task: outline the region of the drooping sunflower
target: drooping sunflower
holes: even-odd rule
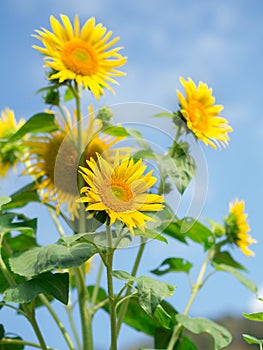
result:
[[[77,130],[73,126],[77,118],[72,118],[67,108],[64,108],[67,122],[58,115],[61,122],[57,131],[50,134],[32,138],[27,142],[29,149],[29,156],[27,159],[27,167],[24,174],[33,175],[37,180],[37,187],[42,193],[42,198],[43,202],[56,202],[57,212],[59,212],[60,204],[66,204],[72,218],[78,217],[78,204],[75,200],[79,197],[78,180],[78,167],[80,160],[80,156],[76,146],[77,142]],[[94,117],[92,106],[89,106],[89,119],[87,127],[83,130],[82,137],[82,146],[83,150],[82,162],[84,162],[97,153],[108,159],[112,159],[112,146],[119,142],[120,138],[105,135],[100,132],[101,126],[101,122]]]
[[[17,124],[16,120],[15,115],[13,110],[7,108],[1,112],[0,125],[0,176],[4,177],[9,169],[15,166],[20,158],[22,153],[20,142],[9,142],[10,137],[15,134],[20,127],[25,123],[24,119],[20,119],[20,120]]]
[[[155,220],[144,212],[157,211],[163,209],[163,197],[159,195],[147,193],[148,190],[153,186],[157,179],[152,174],[152,170],[145,174],[146,166],[142,164],[142,160],[135,161],[131,158],[125,158],[120,161],[118,153],[116,154],[114,165],[111,164],[106,160],[98,155],[96,162],[92,157],[87,163],[87,167],[80,166],[80,172],[88,186],[81,188],[81,193],[86,195],[77,201],[87,203],[86,210],[91,211],[105,211],[110,220],[110,225],[114,224],[116,220],[121,222],[127,226],[131,232],[137,227],[144,229],[147,221],[153,221]]]
[[[232,131],[232,129],[229,125],[227,120],[218,116],[224,107],[221,105],[215,105],[215,99],[212,95],[212,89],[208,87],[205,83],[199,81],[198,88],[195,84],[192,79],[188,78],[188,81],[181,77],[180,81],[185,90],[185,98],[181,92],[177,90],[177,94],[180,106],[180,111],[184,118],[187,124],[187,127],[192,131],[196,138],[215,149],[221,145],[225,146],[228,144],[229,138],[228,133]]]
[[[245,205],[244,200],[239,201],[236,199],[235,201],[230,203],[229,208],[229,215],[225,221],[226,232],[228,237],[231,242],[237,245],[246,256],[251,256],[255,253],[249,249],[248,250],[248,246],[254,243],[258,242],[247,233],[251,230],[247,221],[247,215],[244,211],[245,209]]]
[[[80,25],[78,15],[75,16],[73,27],[67,15],[60,15],[62,24],[53,16],[50,17],[50,22],[53,32],[49,31],[43,27],[42,30],[36,30],[37,35],[33,35],[42,42],[44,47],[40,47],[35,45],[33,47],[45,55],[46,66],[51,68],[53,73],[49,78],[51,80],[55,79],[62,83],[67,80],[74,80],[79,85],[83,85],[86,89],[90,89],[97,99],[104,93],[104,87],[114,93],[114,91],[109,83],[119,84],[112,78],[126,74],[116,69],[125,64],[127,58],[122,56],[119,52],[122,47],[113,47],[119,41],[119,37],[111,38],[113,32],[107,30],[101,23],[96,24],[93,17],[87,20],[80,29]]]

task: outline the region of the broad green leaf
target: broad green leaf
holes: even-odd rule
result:
[[[157,328],[154,335],[154,345],[156,349],[167,349],[170,339],[172,335],[172,330],[168,331],[164,329],[158,328]],[[185,336],[181,336],[176,344],[173,349],[176,350],[198,350],[194,343],[189,338]]]
[[[32,182],[11,195],[11,201],[4,205],[3,208],[5,210],[22,207],[31,202],[40,202],[39,196],[38,196],[36,188],[36,183]]]
[[[29,219],[25,216],[23,214],[9,213],[2,213],[0,216],[0,233],[6,233],[11,231],[15,231],[34,234],[36,231],[37,223],[37,219]]]
[[[61,302],[66,305],[68,302],[69,278],[68,273],[58,273],[54,274],[48,273],[49,274],[44,274],[34,278],[22,284],[17,285],[9,288],[4,292],[3,297],[4,301],[8,302],[25,303],[29,303],[34,299],[40,294],[47,294],[52,296],[57,299]]]
[[[0,210],[1,210],[3,205],[11,201],[11,197],[7,196],[0,196]]]
[[[132,128],[126,128],[126,130],[129,134],[136,142],[136,143],[142,147],[142,149],[147,150],[151,150],[151,149],[148,143],[145,139],[140,131]]]
[[[153,315],[157,307],[165,297],[166,298],[170,296],[174,293],[175,287],[173,285],[158,281],[150,277],[146,276],[141,276],[136,279],[137,286],[138,292],[138,298],[140,306],[150,315]]]
[[[173,222],[169,224],[164,224],[158,227],[158,230],[167,235],[178,240],[183,243],[187,244],[187,242],[185,234],[180,231],[180,227],[178,226],[177,222]]]
[[[222,264],[230,266],[234,268],[239,269],[245,271],[246,271],[246,268],[234,260],[230,253],[226,251],[222,252],[217,252],[213,260],[214,263],[218,264]]]
[[[144,231],[142,231],[139,229],[135,229],[134,232],[134,236],[141,236],[149,239],[153,239],[158,240],[165,243],[168,243],[167,239],[163,236],[161,235],[157,232],[153,230],[147,228],[146,227]]]
[[[186,189],[194,176],[196,171],[196,167],[194,159],[190,156],[179,143],[175,149],[175,154],[173,158],[168,155],[157,156],[157,160],[159,165],[161,165],[164,174],[166,174],[172,181],[175,185],[180,194],[183,194]]]
[[[64,98],[64,102],[67,102],[73,99],[74,97],[74,95],[71,88],[68,87],[65,91]]]
[[[129,132],[123,127],[119,126],[111,126],[109,127],[104,129],[103,132],[103,133],[111,135],[117,137],[125,137],[130,136]]]
[[[30,277],[38,275],[42,273],[56,269],[63,269],[80,266],[87,260],[96,253],[96,249],[92,245],[85,243],[80,243],[71,247],[67,247],[62,245],[56,244],[47,245],[47,246],[39,248],[40,247],[34,248],[20,254],[13,255],[9,260],[10,266],[13,272],[26,277]]]
[[[235,268],[234,267],[222,264],[217,264],[214,262],[213,261],[213,266],[219,271],[223,271],[227,272],[231,274],[240,281],[243,285],[254,293],[256,294],[257,292],[257,287],[255,283],[243,275]]]
[[[242,315],[246,318],[250,320],[256,321],[263,322],[263,312],[258,312],[254,313],[246,314],[248,313],[242,313]]]
[[[203,332],[210,334],[214,339],[214,350],[218,350],[223,348],[230,344],[232,340],[232,336],[228,330],[214,322],[207,319],[201,318],[191,318],[185,315],[177,315],[176,318],[178,322],[191,332],[195,334],[199,334]]]
[[[162,326],[166,329],[171,329],[171,323],[172,319],[170,315],[165,311],[163,307],[159,304],[156,308],[154,313],[154,317],[156,317],[159,321]]]
[[[186,259],[180,258],[166,258],[160,265],[160,266],[153,270],[150,271],[156,275],[161,275],[165,274],[169,272],[184,272],[188,274],[193,265],[188,261]]]
[[[10,141],[11,142],[17,141],[27,134],[30,133],[38,133],[47,132],[45,133],[56,131],[58,128],[55,122],[55,119],[54,114],[46,113],[38,113],[30,118],[11,138]]]
[[[243,337],[245,341],[249,344],[259,344],[257,345],[263,344],[263,339],[259,339],[253,336],[246,334],[242,334]]]

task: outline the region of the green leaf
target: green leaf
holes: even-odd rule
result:
[[[163,299],[172,295],[176,287],[164,282],[161,282],[147,276],[142,276],[137,278],[136,278],[138,293],[138,297],[139,303],[143,310],[150,315],[153,315],[155,311],[157,306],[160,304]]]
[[[234,267],[222,264],[217,264],[214,262],[211,264],[219,271],[223,271],[227,272],[231,274],[236,278],[247,288],[251,291],[256,294],[257,292],[257,287],[255,283],[243,275],[235,268]]]
[[[182,258],[166,258],[160,265],[160,266],[153,270],[150,271],[156,275],[163,275],[170,272],[184,272],[188,274],[193,265],[188,261]]]
[[[172,181],[175,185],[180,194],[183,194],[186,189],[194,176],[196,171],[196,167],[194,159],[188,154],[186,153],[185,149],[178,144],[175,150],[175,154],[173,158],[168,155],[164,155],[158,156],[156,155],[158,163],[163,169],[163,173],[167,175]]]
[[[22,284],[17,285],[9,288],[4,292],[3,297],[4,301],[8,302],[25,303],[29,303],[34,299],[40,294],[46,294],[52,296],[61,302],[66,305],[68,302],[69,278],[69,273],[58,273],[54,274],[48,273],[49,274],[44,274],[34,278]]]
[[[64,102],[67,102],[73,99],[74,97],[74,95],[71,88],[68,87],[65,92],[64,97]]]
[[[109,127],[104,129],[103,132],[103,133],[111,135],[117,137],[126,137],[130,136],[129,132],[126,129],[126,128],[119,126],[111,126]]]
[[[1,350],[21,350],[25,349],[24,345],[22,344],[14,344],[13,345],[12,340],[24,340],[21,337],[17,336],[11,337],[9,336],[7,337],[7,336],[3,338],[11,341],[10,342],[10,343],[5,344],[1,344]]]
[[[214,322],[207,319],[201,318],[191,318],[185,315],[177,315],[176,318],[178,322],[191,332],[195,334],[199,334],[203,332],[210,334],[214,339],[214,350],[218,350],[223,348],[230,344],[232,340],[232,336],[228,330]]]
[[[154,335],[154,345],[156,349],[167,349],[170,339],[172,335],[172,330],[168,331],[164,329],[158,328],[157,328]],[[181,336],[177,342],[173,349],[176,350],[198,350],[194,343],[189,338],[185,336]]]
[[[7,203],[3,206],[3,210],[8,210],[22,207],[31,202],[40,202],[40,201],[36,188],[36,184],[35,182],[31,182],[31,183],[25,186],[18,191],[12,194],[11,197],[11,201]]]
[[[250,320],[256,321],[263,322],[263,312],[258,312],[256,313],[252,313],[248,314],[246,313],[242,313],[242,315],[246,318]]]
[[[167,239],[163,236],[161,235],[157,232],[153,230],[147,228],[146,227],[144,231],[142,231],[139,229],[135,229],[134,232],[134,236],[140,236],[145,237],[149,239],[153,239],[158,240],[165,243],[168,243]]]
[[[46,113],[38,113],[30,118],[15,134],[11,137],[10,142],[18,141],[19,140],[24,136],[29,133],[40,133],[47,132],[45,133],[52,132],[58,130],[58,128],[55,122],[55,119],[54,114]]]
[[[246,268],[234,260],[230,253],[226,251],[222,251],[224,252],[217,252],[214,257],[213,262],[217,264],[222,264],[230,266],[234,268],[239,269],[245,271],[247,271]]]
[[[126,128],[126,130],[129,134],[136,142],[136,143],[142,147],[142,149],[151,151],[151,148],[148,143],[145,139],[140,131],[132,128]]]
[[[11,198],[8,196],[0,196],[0,210],[1,210],[3,205],[11,201]]]
[[[136,280],[136,277],[133,276],[125,271],[121,270],[113,270],[112,273],[113,277],[114,277],[120,280],[128,280],[126,281],[132,280],[130,281]]]
[[[75,245],[71,247],[67,247],[62,245],[56,244],[52,244],[45,247],[40,247],[34,248],[20,254],[14,254],[9,260],[10,266],[13,272],[26,277],[30,277],[38,275],[42,273],[56,269],[64,269],[79,266],[83,264],[87,260],[97,252],[95,248],[91,245],[86,243],[81,243]]]
[[[26,233],[32,233],[32,234],[36,232],[37,224],[37,219],[29,219],[25,216],[23,214],[9,213],[2,213],[0,216],[0,233],[6,233],[12,231],[16,231]]]
[[[243,337],[245,341],[249,344],[259,344],[257,345],[263,344],[263,339],[259,339],[253,336],[246,334],[242,334]]]
[[[165,311],[163,307],[159,304],[156,308],[154,313],[154,317],[156,317],[159,321],[162,326],[166,329],[171,329],[171,323],[172,319],[170,315]]]
[[[3,324],[0,324],[0,340],[4,337],[5,333],[4,327]]]

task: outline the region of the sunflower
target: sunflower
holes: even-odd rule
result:
[[[37,178],[37,187],[42,193],[42,202],[56,202],[57,213],[61,205],[66,203],[72,218],[78,217],[78,210],[79,206],[75,200],[79,197],[78,182],[78,166],[80,161],[80,157],[76,147],[77,131],[73,126],[77,117],[72,118],[68,109],[64,107],[64,113],[66,116],[66,120],[57,114],[58,119],[61,120],[58,131],[45,135],[31,138],[27,143],[29,150],[29,157],[26,159],[27,167],[23,174],[31,175]],[[112,158],[113,150],[109,149],[121,139],[99,133],[103,123],[95,118],[91,105],[89,108],[89,122],[82,134],[82,146],[84,150],[82,157],[81,164],[97,153],[108,159]]]
[[[36,30],[37,35],[33,35],[42,42],[44,47],[40,47],[35,45],[33,47],[45,55],[46,67],[52,68],[52,73],[48,79],[55,79],[62,83],[67,80],[74,80],[79,85],[83,86],[92,92],[97,99],[104,93],[104,87],[114,93],[114,91],[108,83],[119,84],[111,77],[126,75],[115,68],[125,65],[127,58],[122,56],[119,51],[122,47],[112,47],[119,41],[119,37],[111,38],[112,34],[111,30],[107,32],[105,27],[100,23],[96,25],[94,17],[87,20],[84,25],[80,28],[79,18],[76,14],[73,27],[67,15],[60,15],[62,24],[53,16],[50,17],[50,22],[53,32],[49,31],[43,27],[42,30]]]
[[[221,145],[226,146],[228,143],[229,137],[227,133],[232,131],[232,129],[228,124],[227,120],[218,116],[223,109],[223,105],[215,105],[215,99],[212,95],[212,89],[208,88],[207,84],[200,82],[197,88],[195,84],[189,77],[187,81],[181,76],[180,81],[184,88],[186,97],[179,91],[177,89],[177,95],[181,109],[180,111],[186,122],[189,129],[193,132],[197,139],[199,139],[205,143],[205,145],[209,145],[215,149]]]
[[[21,119],[17,124],[15,117],[14,111],[8,108],[1,112],[0,125],[0,167],[0,176],[4,177],[10,168],[15,166],[20,158],[22,153],[21,150],[21,146],[20,142],[8,142],[11,136],[13,136],[17,131],[24,123],[24,119]]]
[[[247,214],[243,212],[245,209],[245,205],[244,200],[238,201],[237,198],[234,202],[230,203],[229,208],[229,216],[225,219],[226,232],[231,242],[237,245],[246,256],[251,256],[255,254],[247,247],[250,245],[258,242],[247,233],[251,230],[247,221]]]
[[[133,232],[133,228],[138,227],[143,230],[146,224],[145,221],[154,221],[154,219],[143,212],[150,211],[160,211],[163,207],[163,197],[155,194],[150,194],[146,192],[153,186],[157,179],[152,174],[152,170],[144,174],[146,166],[142,165],[142,160],[135,161],[131,158],[125,158],[119,161],[119,155],[116,153],[115,161],[113,165],[103,158],[97,155],[97,162],[92,157],[87,163],[87,167],[80,166],[80,172],[88,186],[83,187],[80,192],[86,195],[80,198],[79,202],[87,203],[86,210],[91,211],[105,211],[110,219],[109,225],[113,225],[117,219],[124,224]]]

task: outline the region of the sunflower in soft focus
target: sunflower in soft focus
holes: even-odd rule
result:
[[[195,84],[189,77],[187,81],[181,76],[180,81],[185,90],[185,98],[181,92],[177,90],[177,95],[181,109],[180,111],[186,122],[188,127],[194,134],[196,138],[215,149],[221,145],[225,146],[228,144],[229,138],[228,133],[232,131],[232,129],[229,125],[227,120],[218,116],[223,109],[223,105],[215,105],[215,99],[212,95],[212,89],[208,87],[206,83],[199,82],[198,88]]]
[[[124,224],[133,232],[133,229],[137,227],[143,230],[147,221],[154,221],[154,219],[143,212],[160,211],[163,207],[163,197],[159,195],[146,193],[155,183],[157,179],[152,174],[152,170],[144,174],[146,166],[142,164],[142,159],[136,162],[131,158],[125,158],[119,161],[119,155],[116,153],[115,161],[113,165],[103,158],[98,156],[96,161],[92,158],[87,163],[87,167],[80,167],[80,172],[88,186],[83,187],[80,192],[86,196],[79,198],[78,202],[87,203],[86,210],[91,211],[105,211],[110,219],[109,225],[113,225],[116,219]]]
[[[251,256],[255,253],[249,249],[248,250],[248,246],[254,243],[258,242],[247,233],[251,230],[247,221],[247,215],[244,211],[245,209],[245,205],[244,200],[238,201],[237,198],[234,202],[230,203],[229,208],[229,216],[225,219],[225,223],[226,233],[231,243],[236,244],[246,256]]]
[[[112,47],[119,41],[119,37],[111,38],[113,32],[107,30],[101,23],[96,24],[93,17],[87,20],[80,29],[79,17],[76,14],[73,26],[66,15],[60,15],[62,24],[53,16],[50,17],[50,22],[53,32],[49,31],[43,27],[42,30],[36,30],[37,35],[33,35],[42,42],[44,47],[32,46],[45,55],[46,66],[52,68],[52,73],[48,79],[55,79],[62,83],[67,80],[74,80],[79,85],[83,86],[91,91],[97,99],[104,93],[104,87],[114,93],[114,91],[109,83],[119,84],[112,78],[126,74],[116,69],[125,64],[127,59],[119,53],[121,47]]]
[[[72,218],[78,217],[79,204],[75,201],[79,197],[78,180],[78,166],[80,161],[80,157],[76,146],[77,142],[77,130],[74,126],[76,119],[76,112],[73,118],[67,108],[64,107],[65,120],[58,114],[57,119],[61,121],[58,125],[59,129],[55,132],[37,137],[33,137],[27,143],[29,150],[29,155],[26,161],[27,167],[24,174],[31,175],[37,179],[37,187],[41,192],[43,202],[56,202],[57,213],[61,204],[66,204]],[[81,164],[97,153],[108,159],[112,158],[113,149],[109,149],[121,139],[99,133],[103,123],[95,118],[91,105],[89,108],[89,119],[87,127],[83,130],[82,137],[82,148],[84,149]]]
[[[8,108],[7,108],[1,112],[0,125],[0,176],[4,177],[10,168],[14,167],[22,156],[21,142],[9,142],[9,140],[25,122],[22,118],[17,124],[15,117],[14,111]]]

